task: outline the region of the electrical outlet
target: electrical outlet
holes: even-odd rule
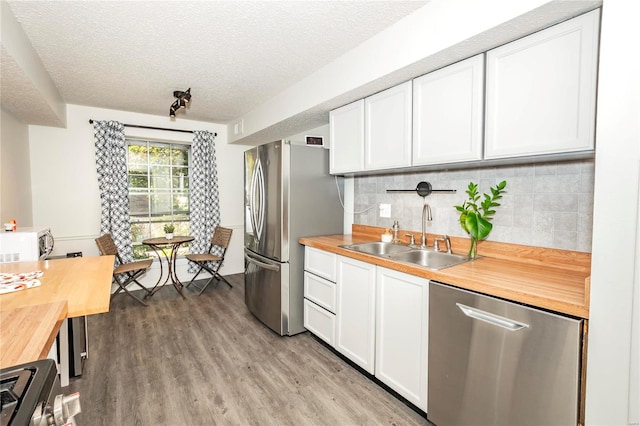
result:
[[[391,214],[391,205],[389,204],[381,204],[379,205],[380,217],[385,218],[390,218]]]

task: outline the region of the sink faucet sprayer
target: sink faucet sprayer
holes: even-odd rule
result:
[[[421,244],[421,248],[427,248],[426,229],[426,221],[432,221],[432,214],[431,209],[429,205],[426,201],[426,197],[423,197],[424,203],[422,213],[422,223]]]

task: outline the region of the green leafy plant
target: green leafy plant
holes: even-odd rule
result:
[[[470,182],[466,191],[469,197],[462,205],[455,206],[456,210],[460,213],[460,220],[461,227],[471,236],[471,246],[469,252],[469,258],[477,258],[477,242],[486,239],[491,231],[493,226],[491,222],[496,212],[494,208],[501,205],[496,201],[501,199],[507,185],[506,181],[502,181],[494,187],[490,188],[491,194],[484,193],[482,198],[478,191],[478,185],[472,182]]]
[[[173,233],[175,229],[174,225],[169,223],[170,224],[165,224],[163,228],[165,233],[169,234]]]

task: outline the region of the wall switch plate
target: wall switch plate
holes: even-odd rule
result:
[[[380,213],[380,217],[386,218],[390,218],[391,214],[391,205],[389,204],[380,204],[379,207]]]
[[[233,134],[234,136],[239,135],[243,133],[243,119],[233,124]]]

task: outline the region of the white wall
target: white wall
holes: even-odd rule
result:
[[[640,60],[635,52],[640,51],[640,28],[636,20],[640,13],[640,5],[637,1],[605,0],[602,16],[597,120],[591,296],[587,372],[586,425],[622,425],[639,423],[638,366],[638,305],[633,305],[634,289],[637,304],[638,286],[637,266],[640,256],[637,240],[639,231],[638,214],[638,200],[640,188]],[[636,312],[634,326],[632,321],[634,308]],[[636,349],[632,353],[633,341]]]
[[[20,227],[32,227],[32,210],[31,187],[28,129],[27,124],[21,122],[8,112],[0,110],[1,131],[0,136],[0,225],[14,218]]]
[[[191,130],[207,130],[218,133],[215,143],[221,208],[221,225],[232,228],[234,232],[222,273],[229,274],[243,272],[244,266],[242,249],[243,225],[243,153],[246,147],[227,144],[226,125],[178,119],[174,121],[166,117],[72,105],[67,106],[67,129],[42,126],[29,126],[29,134],[33,204],[33,221],[36,226],[50,226],[55,238],[54,255],[63,255],[69,252],[82,251],[84,256],[99,255],[94,240],[100,233],[100,206],[94,152],[93,126],[89,123],[89,119],[102,120],[117,120],[123,123]],[[192,140],[192,134],[175,132],[125,128],[126,135],[165,140]],[[184,268],[179,268],[180,277],[187,278]],[[152,274],[145,281],[154,282]]]

